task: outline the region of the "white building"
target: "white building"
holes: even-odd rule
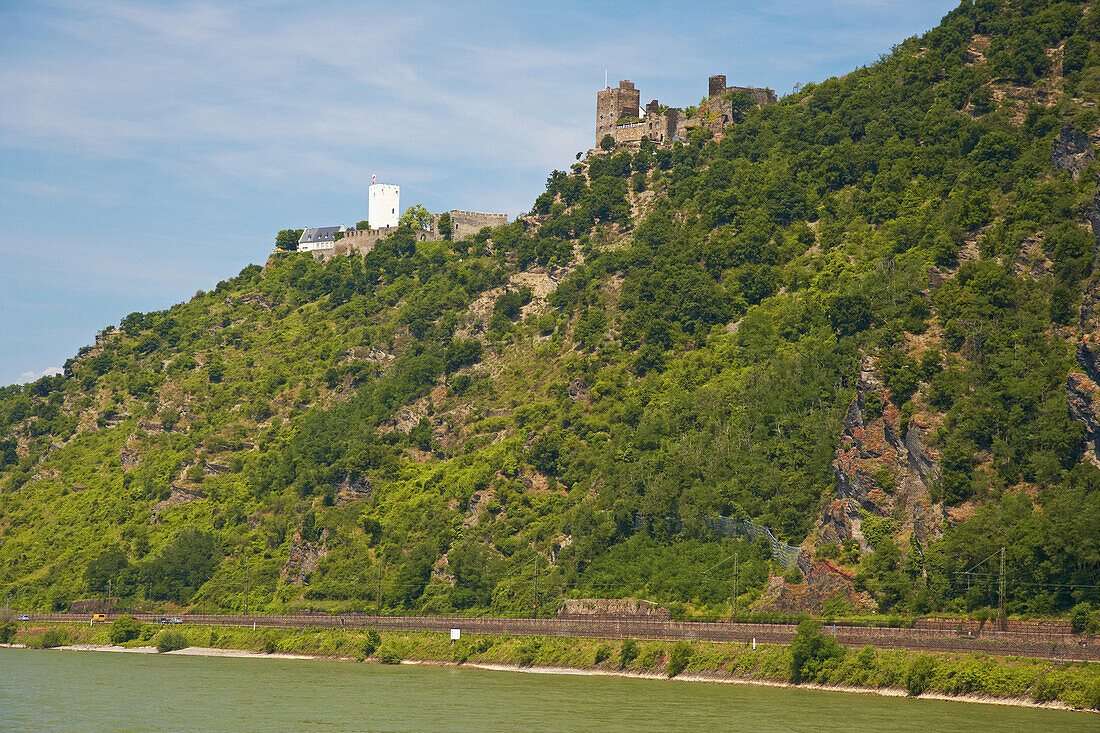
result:
[[[372,184],[369,188],[369,198],[368,219],[372,229],[397,226],[400,218],[400,186],[392,184]]]
[[[335,233],[347,231],[346,227],[343,226],[333,227],[306,228],[298,241],[298,251],[302,252],[306,252],[323,249],[330,249],[334,248],[335,238]]]

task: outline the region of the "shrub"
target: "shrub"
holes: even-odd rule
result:
[[[1091,609],[1089,602],[1083,602],[1074,606],[1070,614],[1071,631],[1074,633],[1082,633],[1088,628]]]
[[[870,422],[882,416],[885,408],[885,402],[882,397],[877,393],[869,393],[864,400],[864,422]]]
[[[638,663],[640,667],[646,670],[656,670],[660,665],[664,656],[661,646],[657,644],[648,644],[640,653],[638,659]]]
[[[159,653],[163,653],[186,648],[190,645],[187,635],[182,631],[175,629],[166,629],[159,634],[156,643],[156,648]]]
[[[694,651],[692,647],[685,641],[680,641],[675,644],[670,653],[666,669],[667,676],[671,678],[682,672],[688,665],[693,655]]]
[[[602,644],[596,649],[595,653],[594,664],[597,665],[610,658],[611,654],[610,648],[606,644]]]
[[[401,663],[403,656],[398,648],[393,643],[386,643],[381,646],[378,652],[378,659],[382,664],[395,665]]]
[[[933,676],[936,670],[936,662],[934,658],[922,653],[912,660],[906,672],[905,683],[908,695],[913,696],[918,696],[928,690]]]
[[[620,668],[626,668],[638,657],[639,649],[636,641],[632,639],[625,639],[621,645],[619,654]]]
[[[14,637],[18,627],[14,619],[9,616],[0,620],[0,643],[10,643]]]
[[[541,647],[541,642],[537,639],[530,639],[521,646],[517,654],[517,663],[522,667],[531,666],[534,662]]]
[[[365,657],[373,656],[381,644],[381,633],[376,629],[371,627],[367,632],[362,644],[361,649]]]
[[[845,649],[841,647],[835,638],[821,633],[821,622],[806,619],[800,623],[790,646],[791,658],[791,681],[796,684],[809,680],[816,679],[827,662],[842,660],[845,654]]]
[[[278,651],[278,645],[277,640],[272,632],[268,631],[263,638],[263,651],[268,654],[273,654]]]
[[[1085,704],[1095,710],[1100,710],[1100,679],[1094,680],[1086,687],[1084,695],[1085,699]]]
[[[1031,689],[1031,695],[1034,700],[1039,703],[1043,703],[1050,702],[1057,699],[1062,693],[1064,689],[1064,683],[1054,675],[1048,675],[1043,676],[1036,680]]]
[[[39,636],[32,639],[28,642],[28,646],[35,648],[52,648],[66,645],[71,642],[71,637],[68,631],[63,628],[50,628]]]
[[[131,616],[121,616],[111,624],[108,636],[111,644],[120,644],[141,637],[144,631],[145,624]]]

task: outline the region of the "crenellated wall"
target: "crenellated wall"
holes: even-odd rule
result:
[[[400,227],[392,226],[362,230],[349,230],[329,248],[310,251],[316,261],[326,261],[335,255],[365,254],[373,250],[378,243],[396,232]],[[508,224],[508,215],[500,213],[487,213],[453,209],[449,212],[452,226],[452,239],[460,239],[474,235],[485,227],[494,228]],[[443,238],[439,230],[439,221],[442,214],[433,214],[431,220],[429,229],[416,232],[417,241],[439,241]]]
[[[450,213],[452,232],[452,239],[459,240],[475,234],[485,227],[495,228],[508,224],[508,218],[507,214],[476,212],[452,209]]]

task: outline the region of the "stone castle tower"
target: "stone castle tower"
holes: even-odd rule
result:
[[[639,118],[640,93],[629,80],[622,80],[616,88],[607,87],[597,93],[596,126],[596,136],[597,142],[606,134],[612,133],[619,118]]]

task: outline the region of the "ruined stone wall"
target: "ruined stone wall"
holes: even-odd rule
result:
[[[733,101],[725,97],[732,92],[746,92],[757,107],[775,104],[777,100],[775,93],[769,89],[751,87],[725,86],[725,76],[715,76],[710,78],[709,96],[700,106],[697,114],[690,118],[681,117],[676,123],[673,139],[685,140],[692,131],[698,129],[708,129],[716,135],[723,133],[728,126],[734,123]]]
[[[759,107],[775,104],[777,103],[777,98],[776,94],[773,90],[765,88],[743,87],[732,86],[726,88],[725,92],[747,92],[755,104]]]
[[[508,224],[508,215],[499,213],[492,213],[474,212],[462,210],[450,210],[452,233],[452,239],[457,240],[474,235],[485,227],[495,228]]]
[[[685,140],[692,130],[706,128],[719,135],[733,122],[733,102],[724,98],[729,92],[746,92],[758,107],[777,103],[777,97],[771,89],[751,87],[726,86],[726,75],[713,75],[708,79],[708,97],[701,105],[697,115],[687,119],[680,110],[668,109],[663,115],[657,99],[646,104],[644,122],[619,126],[615,124],[621,117],[638,117],[640,94],[631,82],[622,80],[617,88],[606,88],[597,93],[596,144],[609,133],[617,143],[633,143],[646,139],[668,146],[676,140]]]

